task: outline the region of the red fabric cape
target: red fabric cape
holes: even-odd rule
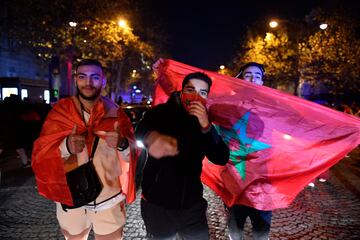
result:
[[[230,148],[230,160],[226,166],[219,166],[212,164],[205,159],[203,163],[202,181],[218,194],[227,206],[240,204],[254,207],[261,210],[269,210],[286,207],[290,204],[299,192],[312,180],[335,164],[360,143],[360,119],[331,109],[309,101],[266,87],[253,84],[231,77],[197,68],[171,60],[160,60],[153,65],[158,78],[155,90],[154,99],[155,105],[166,101],[172,91],[181,90],[182,81],[187,74],[198,71],[206,73],[213,81],[207,105],[211,120]]]
[[[41,132],[39,138],[35,141],[32,156],[32,167],[34,171],[39,193],[45,197],[54,201],[69,205],[73,205],[72,198],[66,180],[64,166],[64,161],[61,157],[59,146],[62,141],[70,134],[75,124],[77,125],[77,133],[80,134],[87,132],[86,143],[90,151],[94,136],[94,132],[99,131],[113,131],[115,121],[119,122],[120,129],[121,133],[129,139],[131,150],[131,155],[129,163],[120,159],[120,165],[122,169],[122,174],[119,178],[124,193],[126,194],[128,203],[134,202],[135,197],[135,188],[134,181],[137,156],[135,140],[131,123],[125,113],[107,98],[103,97],[96,103],[91,113],[89,122],[87,128],[85,125],[80,114],[78,100],[74,97],[59,100],[48,115]],[[112,117],[107,117],[109,112],[113,112]]]

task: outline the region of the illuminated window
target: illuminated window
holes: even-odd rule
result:
[[[51,103],[50,102],[50,94],[49,90],[44,90],[44,99],[47,104]]]
[[[10,97],[11,93],[12,94],[18,95],[18,88],[3,88],[2,91],[2,96],[4,100],[6,97]]]
[[[26,89],[21,89],[21,97],[22,101],[23,99],[28,97],[28,90]]]

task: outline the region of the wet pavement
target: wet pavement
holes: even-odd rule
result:
[[[332,168],[330,174],[330,178],[326,183],[315,182],[315,188],[308,187],[303,190],[289,208],[273,210],[270,239],[360,239],[360,184],[358,185],[360,178],[360,150],[358,149]],[[9,159],[0,159],[0,167],[2,171],[0,190],[0,239],[64,239],[59,230],[55,215],[55,206],[52,202],[41,197],[37,192],[31,168],[21,168],[14,163],[19,159],[14,158],[12,164],[8,164]],[[227,217],[221,200],[209,189],[205,187],[204,196],[209,201],[208,218],[211,239],[228,239],[226,225]],[[146,234],[140,214],[139,197],[134,204],[128,206],[127,211],[128,218],[125,228],[125,239],[145,239]],[[251,224],[247,221],[245,229],[247,239],[251,239]],[[10,165],[15,167],[9,169]]]

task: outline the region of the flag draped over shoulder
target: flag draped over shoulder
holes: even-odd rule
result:
[[[80,112],[80,104],[76,97],[70,97],[59,101],[53,108],[48,115],[41,132],[39,138],[35,141],[32,156],[32,167],[34,171],[39,193],[49,199],[69,205],[73,205],[73,201],[67,183],[65,174],[64,161],[61,157],[59,146],[64,139],[69,136],[74,126],[77,125],[77,133],[86,135],[86,143],[90,152],[96,131],[113,131],[115,121],[118,121],[122,135],[128,138],[131,148],[130,161],[128,162],[119,158],[121,173],[119,177],[123,192],[127,195],[127,202],[130,203],[135,200],[135,173],[137,154],[135,147],[135,140],[131,124],[125,113],[108,99],[103,97],[96,103],[91,113],[89,121],[86,127]]]
[[[230,158],[226,166],[216,166],[204,158],[203,165],[202,181],[219,195],[228,207],[237,204],[250,206],[262,210],[270,210],[286,207],[291,203],[299,192],[312,180],[335,164],[360,143],[360,119],[270,88],[253,84],[239,79],[200,69],[171,60],[160,60],[153,65],[158,78],[155,90],[154,99],[155,104],[165,102],[171,92],[175,90],[180,90],[182,81],[187,74],[197,71],[204,72],[212,78],[213,82],[207,105],[210,119],[229,147],[230,151]]]

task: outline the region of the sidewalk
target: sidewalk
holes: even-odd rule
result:
[[[338,180],[342,185],[343,186],[349,190],[360,199],[360,147],[358,147],[358,148],[354,150],[344,159],[331,168],[331,174],[338,179]]]
[[[336,184],[332,184],[331,180],[325,183],[316,183],[316,187],[304,189],[289,208],[274,210],[270,235],[270,240],[329,239],[360,239],[360,200],[346,189]],[[39,240],[64,239],[61,235],[55,215],[55,204],[39,195],[36,188],[26,182],[25,186],[0,188],[0,240],[28,239]],[[211,240],[228,240],[226,222],[227,218],[222,201],[210,190],[205,187],[204,195],[209,205],[207,213]],[[127,220],[124,230],[125,240],[146,240],[146,234],[140,211],[140,191],[138,197],[134,203],[127,207]],[[248,220],[245,226],[245,239],[251,239],[251,226]],[[94,239],[92,235],[89,239]]]
[[[31,167],[23,168],[22,165],[20,158],[17,156],[15,152],[13,153],[9,153],[0,155],[0,189],[1,187],[18,186],[22,186],[25,182],[26,184],[27,180],[33,178],[33,173]]]

